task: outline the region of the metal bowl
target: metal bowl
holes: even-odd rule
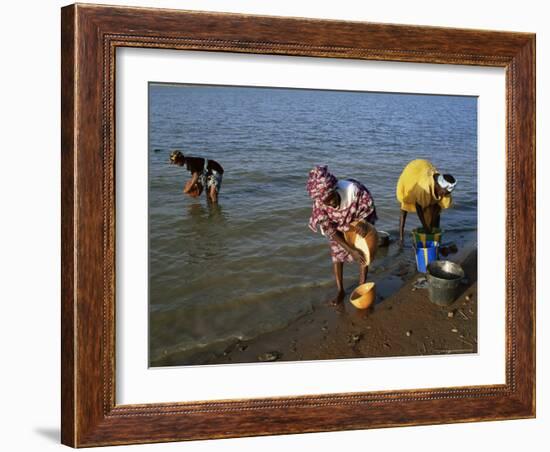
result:
[[[428,273],[431,277],[447,281],[450,281],[464,278],[464,271],[461,266],[451,261],[445,260],[438,260],[431,262],[428,266]]]
[[[378,231],[378,246],[381,247],[385,247],[389,246],[391,239],[391,237],[389,233],[384,231]]]

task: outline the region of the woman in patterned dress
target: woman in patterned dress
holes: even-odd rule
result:
[[[345,179],[339,180],[329,172],[327,166],[317,166],[310,171],[306,188],[310,197],[313,199],[312,214],[309,222],[309,228],[316,233],[318,226],[321,233],[329,239],[330,250],[333,264],[333,268],[338,293],[331,303],[336,304],[341,304],[345,293],[343,285],[343,263],[356,261],[359,265],[359,284],[365,283],[370,262],[374,256],[368,256],[353,245],[353,241],[349,240],[348,232],[354,232],[365,238],[377,231],[372,227],[377,219],[376,210],[373,198],[368,189],[361,183],[353,179]]]

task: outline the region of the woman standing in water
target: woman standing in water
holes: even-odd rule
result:
[[[440,174],[430,161],[422,159],[412,161],[406,165],[399,178],[396,189],[396,197],[400,204],[400,211],[399,244],[403,247],[405,224],[408,212],[416,212],[423,228],[427,233],[431,233],[432,229],[440,227],[440,215],[442,210],[451,207],[453,202],[451,194],[456,185],[456,180],[451,174]]]
[[[373,253],[366,253],[356,248],[353,243],[354,232],[365,238],[368,243],[372,243],[374,252],[377,240],[377,232],[373,226],[377,218],[374,201],[368,189],[358,181],[351,179],[339,180],[329,172],[327,166],[317,166],[310,171],[306,188],[309,195],[313,200],[312,213],[309,223],[310,230],[317,232],[318,225],[322,234],[328,237],[329,241],[335,279],[338,292],[332,303],[337,304],[341,303],[345,294],[343,283],[343,263],[356,261],[359,265],[359,284],[365,283],[368,271],[368,266],[374,257]]]
[[[180,166],[185,166],[187,170],[191,172],[192,176],[190,180],[185,186],[184,191],[186,194],[198,189],[199,195],[204,188],[207,190],[207,197],[212,203],[217,203],[219,193],[223,177],[224,169],[217,161],[198,157],[185,157],[180,151],[174,150],[170,156],[170,163]]]

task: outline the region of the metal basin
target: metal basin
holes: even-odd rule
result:
[[[458,295],[461,280],[464,278],[464,271],[460,265],[450,261],[443,260],[431,262],[428,266],[427,276],[430,301],[438,305],[448,306],[454,302]]]
[[[390,245],[391,237],[389,233],[384,231],[378,231],[378,246],[381,247],[386,247]]]

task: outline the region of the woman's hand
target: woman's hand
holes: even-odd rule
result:
[[[192,172],[192,177],[186,184],[184,188],[183,192],[187,194],[188,193],[192,190],[194,190],[199,180],[199,173],[195,172],[193,174]]]
[[[354,248],[350,250],[350,253],[356,262],[357,262],[363,266],[367,266],[367,262],[363,252],[355,248]]]
[[[366,266],[367,262],[363,252],[356,248],[350,245],[346,242],[342,232],[338,231],[331,238],[338,243],[345,250],[352,256],[354,260],[364,266]]]
[[[369,229],[366,223],[364,222],[358,222],[354,227],[354,228],[356,232],[357,233],[364,238],[368,234],[369,230]]]

